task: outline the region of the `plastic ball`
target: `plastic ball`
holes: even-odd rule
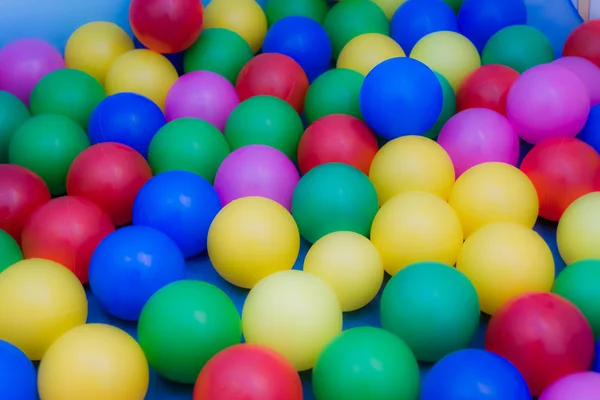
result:
[[[306,93],[304,109],[305,116],[309,124],[325,116],[335,114],[346,114],[360,119],[362,118],[359,106],[359,94],[364,78],[360,73],[349,69],[335,68],[324,73],[313,82]],[[368,1],[363,1],[363,3],[368,3]]]
[[[244,101],[234,109],[229,118],[225,127],[224,136],[233,151],[247,145],[260,144],[270,146],[275,148],[287,155],[291,160],[295,160],[299,141],[304,131],[303,123],[299,115],[290,104],[279,98],[271,96],[254,96]]]
[[[207,30],[213,28],[222,28],[230,30],[236,33],[246,41],[255,54],[261,48],[267,29],[267,20],[265,14],[259,4],[253,0],[212,0],[205,10],[203,30]]]
[[[299,376],[291,363],[280,354],[266,347],[252,344],[240,344],[226,349],[216,355],[208,362],[199,375],[194,388],[193,400],[238,400],[241,395],[247,400],[303,400],[302,384]]]
[[[424,379],[420,400],[437,400],[442,398],[446,400],[462,400],[466,398],[474,400],[528,400],[532,399],[525,381],[515,366],[502,357],[487,351],[478,349],[468,349],[455,352],[447,356],[433,366]]]
[[[50,347],[39,368],[38,382],[40,395],[44,400],[79,400],[86,397],[91,400],[110,399],[144,399],[149,383],[149,373],[147,361],[141,349],[135,340],[125,332],[113,326],[102,324],[87,324],[73,329],[62,336]]]
[[[381,287],[384,273],[382,259],[376,247],[365,237],[356,233],[340,231],[329,234],[318,240],[309,250],[304,261],[303,271],[319,276],[335,291],[343,312],[355,311],[367,305],[375,298]]]
[[[431,193],[419,191],[409,191],[395,196],[384,204],[377,214],[372,224],[370,236],[373,243],[380,251],[384,264],[384,269],[392,276],[410,264],[423,261],[435,261],[450,265],[454,265],[463,242],[463,233],[459,218],[454,210],[450,207],[446,201]]]
[[[466,239],[458,255],[456,263],[456,268],[465,274],[474,284],[479,297],[481,309],[484,313],[493,315],[507,302],[514,297],[523,293],[539,291],[544,292],[550,291],[554,278],[555,268],[551,250],[541,236],[532,230],[522,225],[512,222],[500,222],[483,226]]]
[[[114,142],[126,145],[136,150],[146,158],[148,151],[148,147],[157,131],[166,124],[166,120],[160,108],[148,98],[134,93],[120,93],[106,97],[93,112],[89,120],[88,135],[93,145],[104,142]]]
[[[581,372],[569,375],[557,381],[545,390],[539,398],[541,400],[558,400],[574,398],[583,400],[587,399],[592,400],[600,393],[600,374],[595,372]]]
[[[111,22],[95,21],[83,25],[75,30],[68,40],[65,49],[65,57],[66,67],[86,72],[102,84],[104,84],[107,71],[114,61],[122,55],[134,49],[134,44],[130,36],[119,26]]]
[[[129,226],[120,229],[107,236],[97,247],[90,261],[89,276],[90,288],[104,310],[110,314],[124,320],[133,321],[138,320],[143,307],[154,293],[168,284],[185,278],[186,272],[185,259],[176,243],[165,234],[153,228],[144,226]]]
[[[15,239],[6,232],[0,229],[0,273],[6,269],[19,261],[23,260],[23,255],[18,243],[17,243]]]
[[[213,125],[208,122],[193,118],[182,118],[168,123],[159,130],[153,138],[148,149],[148,161],[155,175],[167,171],[180,170],[192,172],[201,176],[211,183],[213,183],[218,167],[230,152],[230,148],[223,134]]]
[[[468,75],[458,89],[456,96],[456,107],[458,112],[473,108],[484,108],[492,110],[506,116],[506,103],[509,90],[520,75],[517,71],[504,65],[499,65],[491,64],[482,66]]]
[[[365,121],[375,132],[384,138],[390,140],[407,135],[422,135],[434,126],[440,114],[443,104],[443,94],[441,85],[434,72],[424,64],[416,60],[404,57],[383,61],[378,65],[366,76],[360,91],[360,110]]]
[[[42,178],[54,196],[64,194],[66,190],[66,177],[71,164],[78,154],[90,146],[90,142],[84,130],[76,123],[65,116],[50,114],[45,114],[34,117],[25,122],[12,136],[9,146],[9,162],[29,169]]]
[[[229,347],[240,343],[242,335],[241,320],[233,301],[220,289],[206,282],[190,280],[182,280],[168,285],[156,292],[148,301],[142,311],[138,325],[138,340],[151,366],[160,376],[178,383],[191,384],[195,382],[200,372],[208,361],[216,354]],[[201,314],[205,318],[196,318]]]
[[[199,39],[189,48],[185,51],[184,58],[184,71],[188,73],[201,70],[214,72],[222,76],[235,85],[239,73],[245,64],[251,60],[253,56],[252,50],[248,44],[240,35],[233,31],[222,28],[214,28],[203,31]]]
[[[598,239],[600,234],[600,213],[600,192],[592,192],[581,197],[573,202],[565,211],[559,222],[557,229],[557,242],[559,251],[561,256],[567,265],[586,259],[600,259],[600,248]]]
[[[27,106],[29,106],[30,95],[32,90],[42,77],[51,72],[65,67],[65,63],[59,51],[50,44],[42,40],[34,38],[25,38],[17,40],[6,45],[0,51],[0,69],[2,73],[0,77],[0,90],[9,92],[18,98]]]
[[[454,90],[446,78],[442,75],[434,71],[435,74],[441,86],[443,96],[442,109],[434,125],[422,135],[428,138],[435,139],[438,137],[441,130],[445,124],[456,112],[456,96]]]
[[[0,394],[10,399],[29,400],[38,400],[37,385],[37,375],[35,367],[25,354],[19,349],[6,341],[0,340],[0,377]]]
[[[247,63],[241,70],[236,83],[236,89],[241,101],[248,99],[255,96],[271,96],[279,98],[287,102],[299,113],[303,112],[304,100],[309,84],[306,74],[300,65],[290,57],[284,54],[272,53],[264,53],[257,56]]]
[[[378,145],[376,137],[366,124],[359,119],[348,115],[334,114],[322,117],[310,125],[302,136],[298,146],[298,162],[300,171],[305,174],[314,167],[327,163],[337,162],[351,165],[368,175],[372,160],[378,151]]]
[[[266,346],[280,353],[293,364],[297,372],[312,369],[318,357],[328,343],[342,331],[342,311],[335,293],[325,282],[315,275],[295,270],[277,272],[262,280],[250,291],[243,307],[242,316],[243,333],[247,343]]]
[[[490,321],[485,336],[485,349],[504,357],[515,365],[525,379],[533,396],[538,396],[550,385],[561,378],[574,373],[587,371],[592,362],[594,354],[594,338],[591,327],[581,312],[569,301],[553,293],[529,293],[515,297],[500,308]]]
[[[224,207],[216,217],[210,227],[208,235],[208,254],[215,269],[225,280],[237,286],[248,289],[253,287],[262,279],[277,272],[291,269],[296,261],[300,247],[300,238],[296,224],[287,210],[275,201],[261,197],[245,197],[233,201]]]
[[[572,56],[582,57],[592,62],[597,66],[600,67],[600,48],[597,44],[600,37],[600,22],[594,19],[595,20],[586,21],[582,24],[576,27],[570,34],[564,44],[562,52],[563,57]]]
[[[18,128],[30,118],[30,113],[28,109],[17,97],[6,91],[0,91],[0,164],[8,164],[8,154],[9,144],[13,134]]]
[[[473,71],[481,66],[481,60],[476,48],[467,38],[458,33],[449,31],[441,31],[429,34],[418,41],[410,53],[410,57],[420,61],[439,73],[445,77],[453,88],[456,91],[467,76]]]
[[[442,129],[438,138],[438,142],[446,151],[452,160],[457,178],[470,168],[483,163],[492,162],[502,162],[515,166],[519,160],[520,150],[520,143],[517,133],[506,117],[495,111],[483,108],[472,108],[460,112],[449,119]]]
[[[377,66],[384,61],[405,56],[403,49],[391,38],[385,35],[377,33],[367,33],[355,37],[344,46],[339,55],[336,64],[337,68],[344,68],[356,71],[365,76]]]
[[[390,31],[389,22],[383,10],[372,1],[354,0],[347,0],[336,3],[328,12],[323,21],[323,26],[327,32],[331,40],[333,51],[333,57],[337,59],[340,53],[347,43],[358,36],[369,33],[374,33],[389,36]]]
[[[560,137],[575,137],[585,125],[590,109],[590,97],[582,81],[573,73],[559,65],[552,63],[536,66],[526,71],[517,79],[511,88],[507,98],[506,112],[507,117],[522,139],[531,144],[536,144],[545,139]]]
[[[270,26],[282,19],[291,16],[302,16],[311,18],[320,23],[322,22],[328,10],[328,5],[326,0],[296,0],[291,2],[287,0],[268,0],[266,9],[266,13],[269,25]]]
[[[403,4],[405,0],[370,0],[372,1],[382,9],[389,20],[391,20],[394,14],[397,10],[399,6]]]
[[[35,361],[41,360],[49,346],[64,333],[79,325],[85,324],[88,311],[88,305],[84,288],[74,274],[63,266],[50,260],[36,259],[28,259],[19,262],[0,273],[0,339],[13,344],[26,354],[28,358]]]
[[[595,372],[599,372],[600,374],[600,338],[598,341],[597,339],[596,345],[595,358],[592,366],[592,370]]]
[[[129,7],[129,19],[135,36],[148,48],[159,53],[175,53],[183,51],[190,47],[201,34],[204,9],[201,2],[194,0],[179,0],[175,2],[168,0],[132,0]]]
[[[0,229],[9,234],[17,243],[21,243],[21,234],[24,226],[31,214],[44,204],[50,201],[51,196],[48,188],[44,181],[37,175],[33,172],[21,166],[8,164],[0,164]]]
[[[178,75],[176,70],[169,60],[162,55],[146,49],[138,49],[127,52],[115,60],[107,71],[105,83],[105,87],[108,95],[127,92],[140,94],[151,100],[163,110],[167,94],[172,86],[178,79]]]
[[[576,75],[584,84],[590,97],[590,104],[592,107],[600,103],[600,68],[590,61],[584,58],[578,57],[563,57],[555,60],[553,63],[567,69]]]

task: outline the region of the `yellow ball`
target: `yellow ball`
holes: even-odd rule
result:
[[[72,34],[67,43],[65,50],[65,60],[67,68],[77,69],[85,72],[97,79],[100,83],[104,84],[106,75],[109,68],[116,59],[122,55],[134,49],[134,43],[128,34],[121,28],[117,25],[109,22],[90,22],[80,27]]]
[[[105,83],[105,87],[108,95],[124,92],[133,92],[144,96],[155,102],[162,110],[164,108],[165,99],[169,90],[178,78],[177,72],[169,60],[161,54],[149,50],[139,49],[125,53],[114,61],[107,73]]]
[[[391,20],[395,12],[406,0],[370,0],[379,6],[384,12],[389,20]]]
[[[241,36],[249,45],[255,54],[260,49],[267,31],[267,20],[263,10],[257,2],[253,0],[212,0],[205,10],[204,15],[203,29],[218,28],[222,28],[230,30]]]
[[[65,267],[55,262],[41,259],[27,259],[17,263],[0,273],[0,340],[4,340],[13,344],[22,350],[32,360],[41,360],[48,348],[59,336],[73,328],[86,322],[88,306],[84,289],[79,280],[72,272]]]
[[[292,268],[298,256],[300,245],[300,237],[297,225],[289,212],[277,202],[263,197],[246,197],[235,200],[224,207],[215,218],[210,227],[208,235],[208,254],[213,265],[217,272],[227,281],[242,288],[252,288],[262,279],[276,272],[287,270]]]
[[[369,177],[376,189],[380,206],[396,195],[404,192],[416,190],[429,192],[445,200],[447,199],[455,179],[455,174],[453,164],[448,154],[437,142],[422,136],[405,136],[390,141],[383,146],[374,157],[370,168]]]
[[[449,198],[449,203],[457,213],[461,221],[466,238],[480,228],[486,225],[497,222],[514,222],[531,229],[537,220],[539,203],[536,190],[529,178],[517,168],[509,164],[497,162],[489,162],[472,167],[458,178],[451,191]]]
[[[102,324],[89,324],[74,328],[59,338],[48,350],[39,367],[38,384],[41,400],[144,400],[149,382],[148,365],[144,354],[137,342],[125,332],[113,326]]]
[[[486,313],[492,315],[504,304],[513,297],[527,292],[538,291],[550,291],[554,278],[554,263],[551,251],[545,241],[534,231],[522,225],[511,222],[501,222],[486,225],[467,238],[459,254],[456,267],[468,277],[475,287],[479,297],[481,310]]]
[[[581,197],[573,202],[565,211],[559,221],[557,231],[557,239],[558,249],[561,256],[567,265],[586,259],[600,259],[600,192],[592,192]]]
[[[449,265],[454,265],[459,251],[463,242],[463,231],[458,216],[448,203],[437,196],[427,192],[419,191],[410,191],[395,196],[382,206],[374,219],[371,230],[371,240],[382,256],[385,269],[391,276],[410,264],[423,261],[436,261]]]
[[[358,36],[349,41],[342,49],[337,60],[337,68],[344,68],[353,70],[366,76],[375,66],[384,61],[393,58],[406,56],[401,47],[391,38],[382,34],[374,33],[366,33]]]
[[[453,88],[455,92],[466,77],[473,71],[481,66],[481,60],[478,52],[474,45],[465,37],[457,33],[448,31],[440,31],[429,34],[418,41],[411,52],[410,57],[419,60],[446,78]]]
[[[335,293],[324,281],[312,274],[295,270],[278,272],[266,278],[256,285],[249,293],[243,308],[242,317],[243,332],[247,343],[263,345],[277,351],[289,360],[298,371],[310,370],[314,365],[318,356],[326,345],[342,331],[342,311]]]
[[[378,250],[367,238],[356,233],[340,231],[329,234],[316,241],[306,255],[303,271],[316,275],[326,282],[335,292],[343,311],[353,311],[361,308],[368,304],[376,295],[381,287],[384,273],[382,260]]]

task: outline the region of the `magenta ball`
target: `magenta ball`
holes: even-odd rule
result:
[[[165,114],[168,121],[183,118],[195,118],[207,121],[222,131],[229,116],[233,110],[239,103],[239,97],[234,87],[227,79],[216,73],[209,71],[196,71],[184,75],[177,80],[170,89],[165,101]]]
[[[234,200],[242,197],[255,196],[265,197],[275,201],[291,211],[291,203],[294,190],[300,178],[297,169],[289,158],[283,153],[272,147],[264,145],[249,145],[238,149],[229,154],[221,164],[216,174],[214,186],[224,206]]]
[[[559,58],[552,63],[561,66],[567,69],[576,75],[583,83],[587,90],[590,97],[590,105],[593,106],[600,103],[600,68],[590,61],[581,57],[570,56]]]
[[[449,119],[443,127],[438,138],[438,143],[446,150],[453,162],[457,177],[470,168],[476,165],[487,162],[503,162],[513,165],[517,165],[520,149],[519,138],[513,127],[503,115],[493,110],[482,108],[472,108],[460,112]]]
[[[509,91],[507,99],[506,112],[507,117],[514,127],[521,138],[530,144],[536,144],[546,139],[560,137],[575,137],[581,130],[585,124],[590,110],[590,98],[587,90],[581,79],[568,69],[557,64],[551,63],[537,66],[525,71],[515,82]]]
[[[600,374],[595,372],[580,372],[562,378],[554,383],[545,390],[539,398],[539,400],[596,400],[600,399]]]
[[[8,44],[0,50],[0,90],[9,92],[16,96],[24,103],[28,106],[31,92],[40,79],[50,72],[60,69],[65,68],[65,62],[59,51],[50,44],[42,40],[30,38],[32,39],[20,39]]]

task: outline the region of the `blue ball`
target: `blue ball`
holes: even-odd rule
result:
[[[600,338],[599,338],[596,343],[595,351],[595,355],[592,371],[600,373]]]
[[[165,234],[153,228],[141,226],[130,226],[119,229],[107,236],[97,247],[91,258],[89,269],[89,283],[92,291],[105,311],[112,315],[125,320],[134,321],[138,320],[143,307],[151,296],[161,288],[173,282],[184,279],[186,275],[186,266],[184,257],[176,244]]]
[[[391,23],[391,36],[402,48],[406,54],[410,54],[415,44],[423,37],[431,33],[441,31],[458,31],[458,24],[456,15],[453,9],[443,0],[408,0],[399,7],[393,16]]]
[[[88,125],[88,135],[92,144],[107,142],[117,142],[132,147],[146,158],[151,140],[159,129],[166,124],[166,119],[161,109],[151,100],[143,96],[132,93],[119,93],[107,97],[99,104],[92,113]]]
[[[262,48],[263,53],[278,53],[286,55],[295,60],[303,69],[311,82],[329,69],[331,58],[332,60],[332,45],[329,37],[325,29],[316,21],[310,18],[302,16],[290,16],[282,19],[273,24],[266,34]]]
[[[529,389],[523,377],[512,363],[500,356],[484,350],[474,349],[467,349],[455,352],[443,358],[431,368],[424,380],[420,400],[461,400],[465,399],[476,400],[532,400]]]
[[[22,351],[10,343],[0,340],[0,399],[15,400],[38,400],[37,381],[37,375],[34,365]]]
[[[506,27],[514,25],[522,25],[527,23],[527,11],[523,0],[464,0],[458,15],[458,22],[459,32],[468,38],[474,44],[480,53],[488,41],[495,33]]]
[[[401,136],[412,135],[421,135],[425,133],[435,124],[442,109],[443,101],[443,94],[441,85],[434,72],[424,64],[417,60],[406,57],[388,59],[379,64],[368,73],[363,82],[359,96],[360,110],[364,120],[375,132],[386,139],[391,140]]]
[[[213,220],[221,209],[221,202],[216,191],[209,182],[197,174],[186,171],[169,171],[157,175],[146,182],[138,193],[133,206],[133,224],[152,227],[168,235],[179,247],[185,258],[196,256],[206,250],[208,231]]]
[[[584,127],[577,137],[581,140],[593,147],[596,151],[600,153],[600,104],[599,104],[592,107],[589,114],[587,121]]]

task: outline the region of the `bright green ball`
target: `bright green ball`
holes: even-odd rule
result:
[[[27,108],[17,97],[6,91],[0,91],[0,163],[8,163],[8,146],[14,132],[26,121],[30,118],[30,114]]]
[[[401,340],[392,334],[381,329],[372,327],[359,327],[347,330],[334,339],[322,352],[318,358],[312,374],[312,384],[316,400],[417,400],[420,384],[420,374],[417,362],[409,347]]]
[[[23,260],[23,255],[19,246],[15,240],[5,231],[0,229],[0,273],[17,262]]]
[[[242,334],[241,321],[239,314],[233,302],[222,290],[206,282],[190,280],[184,280],[169,284],[155,293],[143,308],[138,325],[138,339],[150,365],[163,377],[178,383],[191,384],[195,382],[200,371],[209,359],[222,350],[233,345],[240,343]]]
[[[434,126],[423,135],[431,139],[436,139],[445,123],[456,113],[456,97],[453,88],[445,77],[438,73],[434,72],[441,85],[443,94],[443,103],[441,112]]]
[[[292,200],[292,214],[296,221],[301,235],[312,244],[322,237],[330,233],[340,231],[350,231],[368,237],[373,220],[378,210],[378,200],[374,186],[366,175],[356,168],[346,164],[338,163],[326,163],[312,169],[301,178],[294,192]]]
[[[322,22],[328,10],[328,5],[326,0],[268,0],[266,11],[266,15],[269,27],[279,20],[289,16],[304,16],[315,20],[320,23]]]

